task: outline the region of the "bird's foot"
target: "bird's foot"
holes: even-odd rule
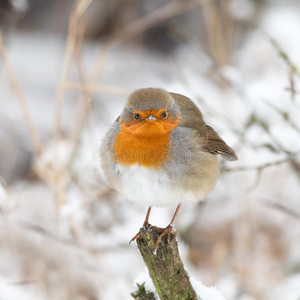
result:
[[[177,235],[177,231],[175,229],[173,224],[171,223],[165,228],[161,228],[153,226],[153,228],[157,230],[162,232],[158,237],[155,246],[155,251],[154,249],[155,253],[158,248],[160,242],[162,238],[166,235],[167,235],[167,242],[169,246],[170,244],[170,235],[173,234],[176,236]]]
[[[130,245],[131,243],[132,242],[136,240],[138,241],[141,237],[140,230],[129,242]]]
[[[138,241],[141,237],[140,230],[129,242],[130,245],[131,243],[132,242],[136,240]],[[145,221],[143,224],[143,228],[144,227],[149,225],[149,223]]]

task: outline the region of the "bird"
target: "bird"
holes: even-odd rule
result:
[[[110,127],[103,139],[100,151],[102,168],[110,186],[122,196],[130,201],[144,203],[148,208],[143,227],[148,225],[152,206],[161,207],[178,204],[170,224],[165,228],[159,228],[161,232],[156,241],[155,249],[156,251],[163,236],[167,235],[167,242],[170,243],[170,234],[176,234],[174,223],[182,204],[186,202],[195,202],[203,200],[212,189],[219,174],[219,164],[218,155],[229,161],[234,161],[238,159],[234,151],[217,133],[212,127],[206,124],[200,110],[192,100],[183,95],[166,91],[160,88],[142,88],[132,92],[127,99],[125,106],[120,115]],[[130,242],[140,238],[140,231],[130,240]]]

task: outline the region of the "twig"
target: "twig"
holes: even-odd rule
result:
[[[56,129],[56,139],[61,139],[61,107],[63,102],[65,90],[63,86],[64,82],[67,80],[74,52],[76,45],[78,26],[81,18],[93,0],[78,0],[69,21],[69,31],[66,46],[61,79],[60,83],[58,87],[56,99],[55,125]]]
[[[41,284],[42,282],[42,280],[40,279],[35,279],[29,280],[28,279],[24,280],[18,281],[7,283],[8,285],[17,286],[31,285],[34,284]]]
[[[71,15],[69,23],[69,30],[65,52],[65,55],[61,81],[58,87],[56,100],[55,117],[55,133],[57,142],[61,139],[61,107],[63,102],[65,91],[65,82],[67,82],[72,60],[75,55],[77,69],[79,74],[80,85],[84,84],[85,80],[82,67],[80,51],[85,30],[86,20],[85,12],[93,0],[78,0]],[[81,87],[82,94],[79,100],[79,107],[84,106],[80,111],[80,117],[78,122],[75,122],[75,129],[73,132],[72,138],[73,146],[69,161],[69,167],[75,155],[82,125],[83,125],[88,109],[89,103],[89,91]],[[60,185],[62,184],[55,184],[56,198],[56,204],[57,212],[59,212],[61,205],[64,201],[64,192],[68,184]]]
[[[65,89],[78,90],[85,90],[85,91],[101,93],[108,94],[124,96],[129,94],[129,91],[121,88],[108,86],[104,85],[97,85],[88,83],[84,83],[70,82],[68,81],[64,83],[63,86]]]
[[[98,54],[96,57],[94,65],[103,67],[103,62],[109,50],[114,46],[118,46],[123,43],[130,40],[148,30],[153,27],[166,21],[174,17],[203,4],[209,0],[188,0],[184,1],[180,0],[176,0],[169,3],[140,18],[119,30],[111,35],[105,43],[105,44],[100,47]],[[94,72],[91,76],[94,82],[98,80],[102,67],[99,73],[99,69]]]
[[[206,6],[206,13],[204,13],[204,17],[206,34],[207,39],[209,48],[213,59],[219,67],[227,63],[228,55],[225,43],[226,38],[224,34],[225,29],[222,25],[221,15],[219,10],[218,10],[216,1],[210,1],[210,5]]]
[[[89,108],[89,102],[91,98],[90,91],[83,88],[80,88],[81,94],[78,101],[75,111],[77,112],[75,118],[76,122],[74,122],[74,128],[71,132],[70,138],[73,146],[74,152],[77,147],[84,123],[88,114]],[[76,43],[75,49],[74,49],[76,65],[80,82],[80,86],[84,85],[86,81],[82,62],[81,53],[83,37],[85,32],[86,22],[86,15],[84,14],[82,19],[77,23],[80,23],[78,27],[78,37]]]
[[[80,245],[72,239],[68,238],[64,238],[56,235],[48,230],[44,228],[39,225],[34,224],[26,221],[20,221],[16,224],[18,225],[23,229],[40,235],[47,238],[60,244],[63,244],[72,247],[76,248],[80,248]]]
[[[3,37],[1,30],[0,31],[0,56],[3,61],[3,63],[7,72],[13,89],[16,94],[18,100],[23,114],[24,119],[34,146],[35,150],[40,155],[43,150],[43,145],[39,137],[38,132],[34,124],[27,105],[26,100],[20,85],[18,81],[13,68],[8,57],[6,49],[4,44]]]
[[[170,245],[168,245],[166,237],[161,240],[157,253],[154,253],[155,244],[160,232],[150,225],[147,226],[140,229],[141,236],[137,243],[144,261],[149,271],[149,273],[160,299],[169,300],[199,300],[189,280],[189,276],[185,270],[183,264],[179,255],[178,248],[175,236],[171,234]]]
[[[255,189],[258,185],[260,181],[262,175],[263,169],[258,169],[256,173],[256,177],[254,183],[250,186],[247,188],[247,192],[249,193]]]
[[[82,204],[82,208],[80,209],[84,210],[87,207],[89,206],[96,200],[111,192],[112,190],[112,188],[108,186],[105,186],[105,187],[101,189],[96,191],[92,196],[85,199]]]
[[[263,202],[263,204],[274,209],[278,210],[283,213],[297,220],[298,221],[300,221],[300,215],[294,211],[290,208],[280,203],[273,201],[266,201],[268,202]]]
[[[263,100],[265,104],[266,104],[272,109],[278,113],[296,132],[297,130],[297,133],[300,133],[300,129],[296,123],[292,121],[289,115],[289,113],[282,110],[277,107],[273,104],[266,100]],[[294,93],[295,93],[295,91],[291,91]]]
[[[294,87],[286,87],[285,90],[290,92],[293,93],[293,98],[295,95],[299,95],[300,94],[300,90],[298,90]]]
[[[289,76],[290,88],[288,89],[291,93],[291,99],[294,100],[295,98],[296,92],[297,94],[296,90],[295,85],[294,73],[292,68],[290,68],[289,72]]]
[[[159,8],[135,21],[131,22],[130,24],[119,30],[110,37],[108,40],[116,46],[137,36],[151,28],[167,20],[183,13],[184,12],[202,4],[202,1],[196,0],[186,0],[188,1],[176,0],[178,1],[173,1],[169,3],[164,6]]]
[[[294,100],[297,93],[295,86],[295,82],[294,75],[297,75],[299,79],[300,77],[300,72],[296,65],[292,62],[287,53],[284,51],[276,40],[265,33],[265,34],[269,39],[272,45],[278,53],[280,57],[281,57],[288,67],[288,74],[290,85],[290,87],[286,90],[289,90],[291,93],[291,99]]]
[[[195,90],[194,86],[189,80],[185,74],[181,64],[177,61],[175,59],[171,62],[173,62],[174,68],[176,68],[176,72],[175,73],[178,78],[178,79],[194,96],[191,98],[200,103],[201,107],[205,110],[207,110],[206,114],[210,114],[211,115],[219,118],[223,120],[229,125],[230,129],[238,135],[240,134],[240,130],[238,130],[236,125],[232,120],[232,119],[217,111],[214,107],[209,104],[209,101],[205,101],[199,96],[199,92]]]
[[[300,72],[295,64],[292,62],[287,54],[281,47],[275,39],[266,34],[270,41],[272,45],[277,51],[279,55],[284,61],[288,66],[289,67],[289,71],[295,74],[299,77],[300,77]]]
[[[245,166],[237,168],[231,168],[233,169],[227,168],[222,169],[223,172],[251,171],[255,170],[257,172],[256,174],[256,178],[254,184],[250,186],[247,190],[249,191],[247,192],[251,192],[258,184],[262,175],[262,173],[266,168],[282,164],[288,162],[292,162],[290,163],[296,162],[292,159],[297,155],[300,154],[300,151],[297,152],[290,155],[286,158],[273,162],[266,163],[258,166]],[[295,168],[297,167],[296,165]]]
[[[294,156],[300,154],[299,150],[298,152],[297,152],[293,154],[288,157],[281,160],[276,161],[267,163],[261,165],[253,166],[243,166],[235,168],[226,168],[222,169],[222,172],[233,172],[250,171],[254,170],[259,171],[261,171],[269,167],[270,167],[282,164],[288,162],[292,160]]]
[[[254,123],[262,127],[262,128],[269,136],[274,144],[283,152],[289,156],[295,155],[292,152],[284,146],[283,145],[274,135],[273,133],[269,128],[265,120],[263,120],[259,118],[255,115],[253,113],[250,117],[250,121],[246,127],[245,127],[246,129],[251,125]],[[294,153],[297,154],[297,153],[298,152]]]

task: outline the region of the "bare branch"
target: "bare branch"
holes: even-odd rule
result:
[[[86,10],[89,6],[93,0],[78,0],[69,21],[69,32],[68,34],[62,71],[61,80],[57,90],[56,103],[55,123],[56,129],[56,139],[61,139],[61,107],[63,102],[65,91],[64,84],[67,80],[71,65],[72,59],[74,55],[76,44],[78,36],[78,28],[80,24],[80,21]]]
[[[26,100],[20,85],[18,81],[14,70],[10,61],[8,57],[1,30],[0,31],[0,56],[2,60],[9,77],[12,87],[15,93],[20,104],[24,119],[26,124],[35,149],[39,155],[43,149],[43,145],[39,137],[38,132],[34,124],[31,116],[29,110]]]
[[[71,82],[68,81],[63,84],[64,88],[74,90],[83,90],[91,92],[96,92],[96,93],[117,95],[124,96],[129,94],[130,92],[127,90],[121,88],[108,86],[104,85],[99,85],[87,83],[83,83]]]
[[[261,165],[253,166],[243,166],[235,168],[226,168],[222,169],[222,172],[233,172],[250,171],[254,170],[258,171],[261,171],[267,168],[278,165],[288,162],[290,162],[294,157],[295,156],[300,154],[300,151],[299,151],[295,153],[286,158],[272,162],[269,162]]]
[[[264,100],[263,100],[268,106],[279,114],[286,122],[287,123],[298,133],[300,133],[300,129],[296,123],[291,120],[289,113],[282,110],[277,107],[273,104],[268,101]],[[295,92],[294,90],[293,92]]]
[[[98,79],[102,70],[104,59],[112,46],[118,46],[123,43],[134,38],[139,35],[153,27],[166,21],[172,18],[196,7],[204,4],[210,0],[188,0],[184,1],[180,0],[176,0],[169,3],[138,19],[132,22],[128,25],[122,28],[110,36],[104,45],[100,45],[95,61],[93,65],[97,66],[101,66],[101,69],[97,68],[91,76],[94,83]]]
[[[262,202],[264,203],[263,204],[267,206],[277,210],[299,221],[300,221],[300,215],[298,214],[290,208],[280,203],[273,201]]]
[[[287,54],[281,47],[275,39],[266,34],[270,41],[272,45],[277,51],[279,55],[288,66],[289,67],[289,71],[295,74],[299,77],[300,77],[300,72],[295,64],[292,62]]]

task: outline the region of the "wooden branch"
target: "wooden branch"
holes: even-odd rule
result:
[[[156,252],[154,250],[156,241],[161,232],[150,225],[148,225],[140,229],[141,238],[136,242],[145,263],[149,271],[149,274],[152,280],[158,295],[159,295],[160,299],[167,300],[199,300],[190,282],[188,274],[185,270],[179,254],[176,238],[173,234],[170,238],[170,245],[167,244],[166,236],[163,237]],[[140,295],[138,299],[142,300],[151,299],[146,293],[144,297]]]

